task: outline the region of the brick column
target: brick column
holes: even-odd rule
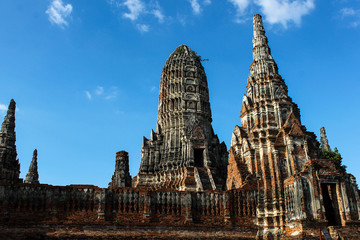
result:
[[[192,197],[191,193],[187,193],[183,192],[182,194],[181,192],[181,207],[182,205],[181,215],[185,216],[185,224],[189,224],[193,222],[192,209]]]

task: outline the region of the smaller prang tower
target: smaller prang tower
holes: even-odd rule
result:
[[[0,183],[13,184],[21,182],[19,178],[20,170],[20,166],[19,161],[17,158],[17,154],[15,142],[16,141],[15,124],[15,114],[16,104],[13,98],[10,102],[7,113],[2,124],[0,132]]]
[[[321,127],[320,132],[320,137],[321,149],[324,150],[330,150],[330,146],[328,142],[328,139],[326,134],[325,127]]]
[[[204,190],[218,190],[222,189],[226,179],[226,170],[228,153],[224,142],[220,143],[218,137],[214,133],[211,123],[212,121],[209,98],[209,93],[206,75],[199,56],[186,45],[180,45],[169,57],[166,62],[161,75],[157,127],[156,132],[152,131],[150,139],[144,137],[141,153],[141,162],[139,174],[133,180],[133,187],[146,186],[156,188],[168,188],[193,191]]]
[[[128,152],[124,151],[120,151],[116,153],[116,161],[114,174],[113,174],[111,182],[110,181],[109,186],[110,188],[117,187],[131,187],[131,177],[129,171],[129,159]]]
[[[39,177],[38,170],[37,155],[38,157],[37,149],[35,149],[33,153],[33,157],[32,160],[30,164],[29,170],[26,176],[25,183],[34,184],[39,184]]]

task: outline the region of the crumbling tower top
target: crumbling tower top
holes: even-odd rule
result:
[[[8,109],[7,113],[1,126],[0,135],[1,140],[0,142],[1,146],[14,148],[15,146],[16,137],[15,130],[15,113],[16,105],[15,100],[11,99]]]
[[[1,126],[0,135],[0,183],[19,183],[20,165],[17,159],[17,154],[15,142],[16,141],[15,124],[15,115],[16,105],[15,100],[11,99],[8,109],[7,113]]]
[[[325,127],[321,127],[320,131],[321,137],[320,141],[321,145],[321,149],[324,150],[330,150],[330,148],[327,137],[325,129]]]
[[[35,149],[33,153],[33,157],[31,162],[30,165],[29,170],[26,176],[25,183],[34,184],[39,184],[39,180],[38,167],[37,158],[38,154],[37,153],[37,149]]]

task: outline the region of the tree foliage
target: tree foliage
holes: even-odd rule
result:
[[[336,165],[341,169],[341,171],[345,173],[346,171],[347,166],[342,164],[342,157],[337,148],[335,146],[334,151],[330,149],[328,150],[321,150],[321,158],[326,159],[331,159],[335,160]]]

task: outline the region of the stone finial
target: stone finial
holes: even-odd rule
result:
[[[33,157],[31,162],[30,165],[29,170],[26,176],[25,183],[34,184],[39,184],[39,178],[37,162],[37,149],[35,149],[33,153]]]
[[[254,48],[260,46],[267,45],[267,38],[265,35],[265,30],[263,26],[263,23],[261,15],[257,14],[256,13],[253,17],[253,46]]]
[[[112,181],[109,183],[109,187],[131,187],[131,177],[129,171],[129,159],[128,152],[124,151],[120,151],[116,153],[116,162],[115,169],[114,173],[112,177]]]
[[[330,146],[329,146],[327,137],[326,132],[324,127],[321,127],[320,131],[321,137],[320,141],[321,145],[321,149],[324,150],[330,150]]]

